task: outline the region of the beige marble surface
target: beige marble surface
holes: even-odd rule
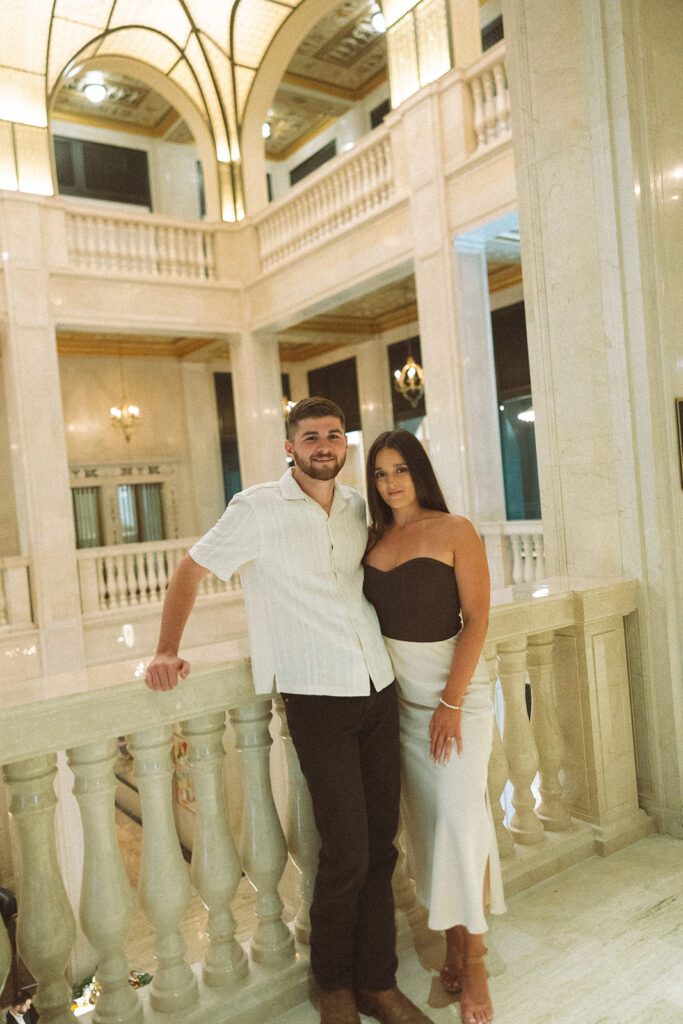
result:
[[[490,980],[496,1024],[681,1024],[683,1013],[683,844],[672,837],[658,835],[647,838],[607,858],[594,857],[508,900],[508,914],[494,919],[488,936]],[[440,948],[436,944],[419,959],[413,950],[400,955],[399,983],[437,1024],[455,1024],[460,1020],[458,996],[449,997],[440,986],[436,972],[439,966]],[[312,1004],[304,1004],[286,1014],[269,1020],[267,1024],[317,1024],[319,1017]]]

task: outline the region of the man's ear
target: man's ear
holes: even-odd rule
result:
[[[284,448],[287,454],[291,457],[292,453],[292,445],[289,439],[285,439],[284,444]]]

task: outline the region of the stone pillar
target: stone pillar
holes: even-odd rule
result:
[[[461,515],[472,516],[472,498],[468,474],[466,411],[463,400],[462,354],[457,319],[453,247],[448,225],[438,94],[426,88],[402,104],[402,137],[399,143],[405,153],[420,153],[420,159],[408,161],[406,170],[410,196],[410,211],[414,250],[414,266],[429,433],[430,456],[450,508]]]
[[[451,37],[454,60],[453,66],[459,68],[467,67],[476,61],[482,52],[479,12],[480,0],[448,0]]]
[[[459,331],[462,354],[463,396],[468,435],[472,439],[468,449],[469,474],[473,504],[471,512],[475,522],[506,520],[506,514],[498,415],[498,407],[485,244],[481,242],[456,240],[456,286],[459,315]]]
[[[503,0],[531,373],[548,574],[587,576],[632,576],[640,581],[638,613],[628,619],[629,660],[641,800],[666,829],[681,836],[683,779],[683,699],[681,695],[681,590],[679,569],[683,555],[681,496],[674,437],[673,400],[683,381],[675,356],[679,330],[681,237],[680,130],[671,120],[683,101],[680,53],[683,20],[677,0],[581,2],[519,3]]]
[[[235,406],[242,486],[246,488],[255,484],[279,479],[286,468],[284,448],[285,430],[279,357],[277,339],[274,334],[250,334],[245,332],[230,340],[232,381]]]
[[[203,534],[212,527],[224,510],[224,503],[219,428],[213,372],[207,363],[184,362],[181,367],[187,414],[187,429],[191,461],[190,466],[191,492],[194,498],[195,510],[195,533]]]
[[[383,339],[366,342],[358,348],[356,355],[361,422],[366,453],[374,440],[381,432],[393,429],[393,414],[391,396],[391,387],[387,348]]]
[[[40,202],[7,196],[0,201],[0,235],[4,252],[7,311],[7,325],[3,342],[3,358],[21,552],[31,556],[32,590],[35,616],[40,628],[42,666],[44,675],[63,677],[51,687],[51,696],[56,696],[55,688],[72,689],[78,672],[85,662],[66,446],[53,315],[49,300],[49,281],[42,234]]]

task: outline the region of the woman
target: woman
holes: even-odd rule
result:
[[[448,992],[462,991],[460,1013],[464,1024],[486,1024],[494,1018],[484,965],[485,885],[488,889],[492,913],[504,912],[500,867],[486,787],[493,721],[490,681],[481,653],[487,632],[489,605],[489,574],[483,547],[471,522],[460,516],[450,515],[427,455],[417,439],[404,429],[381,433],[370,449],[367,465],[367,493],[372,522],[365,560],[365,594],[376,608],[399,685],[401,717],[402,784],[402,814],[410,863],[420,901],[429,908],[429,928],[446,931],[446,960],[439,976]]]

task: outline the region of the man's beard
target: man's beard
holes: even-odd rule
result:
[[[334,478],[340,472],[345,462],[346,452],[340,462],[332,455],[332,461],[319,464],[312,459],[308,460],[303,459],[292,450],[291,455],[297,467],[306,475],[310,478],[318,480],[329,480]]]

